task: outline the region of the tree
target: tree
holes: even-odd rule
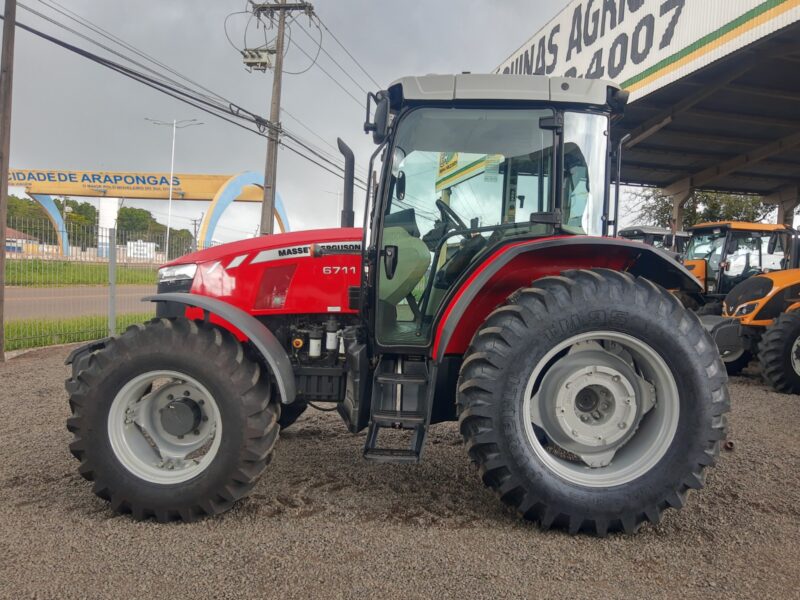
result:
[[[759,222],[769,218],[775,210],[773,206],[763,203],[759,196],[696,191],[685,205],[681,230],[703,222],[734,221]],[[649,225],[671,228],[672,210],[672,198],[663,195],[658,189],[642,189],[629,194],[629,200],[632,201],[631,211],[637,215],[636,224]]]
[[[117,229],[121,231],[143,233],[150,232],[154,224],[158,224],[150,212],[143,209],[127,207],[123,207],[119,209],[117,220]]]

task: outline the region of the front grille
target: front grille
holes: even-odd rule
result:
[[[157,293],[186,292],[190,292],[193,283],[193,279],[180,279],[178,280],[171,280],[159,282],[157,288]]]
[[[730,314],[739,306],[745,303],[754,301],[763,298],[772,291],[773,285],[772,278],[755,276],[747,279],[734,286],[725,298],[725,305]]]

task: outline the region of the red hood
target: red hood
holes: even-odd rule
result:
[[[269,235],[224,244],[184,255],[166,264],[171,265],[194,263],[202,263],[214,260],[218,260],[233,254],[240,254],[274,248],[309,243],[348,241],[362,238],[362,228],[332,228],[328,229],[309,230]]]

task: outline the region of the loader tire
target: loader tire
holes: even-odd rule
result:
[[[658,523],[664,510],[683,507],[688,490],[704,486],[706,467],[714,463],[725,435],[729,400],[725,372],[716,347],[695,315],[665,290],[645,279],[605,269],[568,271],[561,276],[543,278],[511,295],[507,303],[490,314],[473,338],[461,368],[457,396],[459,424],[468,451],[484,482],[507,504],[545,529],[552,527],[602,536],[614,531],[634,532],[645,522]],[[536,426],[544,428],[548,446],[535,433]]]
[[[722,359],[728,374],[732,376],[739,375],[743,369],[749,365],[753,358],[753,354],[747,350],[742,350],[740,354],[736,354],[730,357],[723,356]]]
[[[775,390],[783,393],[800,394],[800,314],[794,313],[783,313],[764,331],[759,345],[758,356],[763,378]]]
[[[92,492],[109,503],[114,512],[131,514],[137,520],[153,517],[160,521],[190,521],[224,512],[249,492],[270,461],[277,438],[279,406],[271,400],[269,376],[257,362],[248,358],[247,349],[227,331],[208,323],[179,319],[155,319],[147,324],[130,326],[121,336],[108,340],[102,348],[83,355],[73,364],[74,374],[66,383],[72,415],[66,425],[74,437],[69,450],[80,461],[79,473],[93,483]]]

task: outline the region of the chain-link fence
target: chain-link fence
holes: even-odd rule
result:
[[[57,230],[48,220],[12,219],[8,220],[6,250],[6,282],[4,318],[6,351],[98,339],[120,330],[132,323],[144,321],[154,316],[154,305],[141,302],[141,297],[154,293],[158,267],[167,261],[165,232],[129,232],[72,223],[68,223],[63,231]],[[193,240],[173,235],[169,241],[169,259],[174,259],[193,250]]]

